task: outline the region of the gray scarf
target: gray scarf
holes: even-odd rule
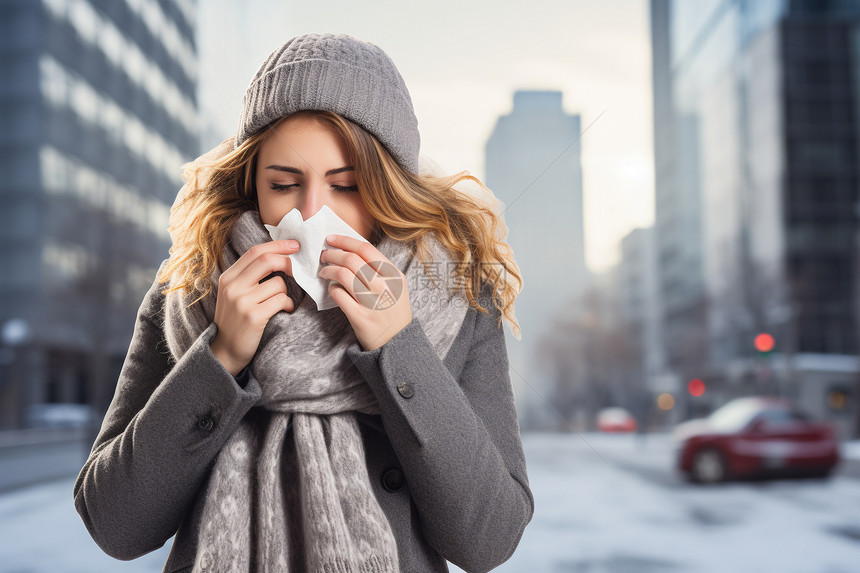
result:
[[[242,420],[217,457],[206,489],[193,571],[244,572],[254,571],[399,572],[397,541],[371,487],[356,412],[379,414],[375,395],[344,351],[358,339],[340,307],[320,312],[291,276],[282,273],[297,307],[293,313],[279,311],[269,320],[250,368],[262,387],[262,398]],[[431,252],[430,275],[408,244],[383,236],[376,248],[406,275],[413,320],[417,320],[441,360],[445,358],[469,307],[462,288],[454,289],[448,275],[453,269],[449,254],[430,233],[426,243]],[[213,319],[215,308],[214,292],[187,310],[183,307],[198,295],[183,297],[176,291],[168,293],[165,305],[165,332],[170,351],[177,362]],[[226,269],[252,246],[271,240],[256,210],[244,212],[236,222],[224,251]],[[219,268],[211,276],[217,289]]]

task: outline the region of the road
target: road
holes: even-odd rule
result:
[[[830,479],[727,483],[707,488],[687,483],[672,471],[672,448],[668,436],[647,436],[644,441],[633,435],[571,434],[523,434],[531,487],[536,499],[536,512],[513,556],[495,572],[655,573],[773,573],[847,573],[860,571],[860,480],[845,475],[847,466]]]
[[[664,436],[648,436],[643,443],[635,436],[533,433],[523,434],[531,487],[536,499],[536,512],[512,558],[494,571],[504,572],[645,573],[754,573],[857,573],[860,551],[860,481],[840,471],[830,479],[720,484],[712,487],[695,486],[678,479],[671,470],[671,446]],[[159,573],[171,543],[135,561],[123,562],[105,556],[91,540],[72,504],[72,476],[0,494],[0,573],[124,573]]]

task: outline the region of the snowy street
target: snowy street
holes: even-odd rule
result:
[[[860,571],[860,480],[839,476],[826,480],[803,480],[724,484],[710,488],[686,484],[671,471],[671,443],[663,436],[649,436],[640,448],[635,435],[587,434],[523,434],[531,485],[536,499],[536,512],[515,555],[496,570],[502,572],[651,573],[687,572],[696,573],[847,573]]]
[[[536,512],[514,556],[495,571],[506,572],[649,573],[677,572],[706,573],[778,572],[783,573],[852,573],[860,569],[860,480],[837,473],[832,479],[734,483],[705,488],[684,483],[670,470],[671,446],[665,436],[649,436],[642,442],[634,435],[524,433],[530,483],[536,499]],[[121,562],[108,557],[92,542],[72,504],[73,477],[8,492],[0,496],[0,573],[160,572],[171,544],[132,562]]]

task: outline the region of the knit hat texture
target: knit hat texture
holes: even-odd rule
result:
[[[246,91],[234,146],[238,148],[250,136],[280,117],[302,110],[330,110],[354,122],[376,137],[405,169],[417,175],[420,137],[410,95],[403,79],[392,60],[380,47],[345,34],[309,33],[292,38],[270,55],[258,70]]]

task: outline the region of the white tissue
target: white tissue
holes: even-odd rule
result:
[[[273,240],[292,239],[300,243],[300,250],[290,256],[293,278],[316,303],[318,312],[338,306],[328,291],[329,284],[334,281],[319,277],[318,272],[325,265],[319,261],[320,255],[327,245],[325,238],[331,234],[346,235],[365,242],[369,242],[334,213],[329,207],[324,205],[319,211],[308,219],[303,221],[301,212],[296,208],[286,214],[276,226],[264,224]]]

